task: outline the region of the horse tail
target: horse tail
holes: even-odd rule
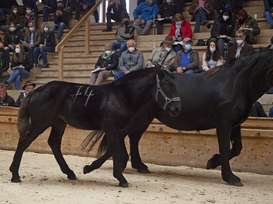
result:
[[[31,121],[29,109],[31,99],[31,95],[30,95],[24,99],[20,107],[18,114],[17,128],[20,135],[20,136],[25,135],[27,135],[29,133],[29,129],[31,125]]]
[[[86,138],[85,138],[81,144],[82,150],[84,150],[88,152],[90,152],[97,142],[102,138],[102,141],[99,147],[98,151],[98,155],[102,155],[101,154],[100,152],[104,151],[104,147],[103,147],[106,139],[105,134],[105,132],[101,130],[97,130],[99,131],[94,131],[89,133]]]

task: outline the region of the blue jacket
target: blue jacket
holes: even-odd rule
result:
[[[136,8],[133,13],[134,18],[137,19],[141,19],[146,21],[154,19],[156,16],[158,11],[158,7],[156,3],[151,4],[153,5],[148,5],[144,2],[143,2],[139,4]]]

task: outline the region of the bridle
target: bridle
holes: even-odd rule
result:
[[[160,80],[158,76],[157,74],[156,77],[156,85],[157,83],[155,97],[156,102],[158,102],[158,97],[160,93],[164,99],[164,104],[163,108],[164,112],[166,110],[168,105],[173,102],[180,102],[181,100],[181,98],[179,97],[169,98],[162,89],[160,85]]]

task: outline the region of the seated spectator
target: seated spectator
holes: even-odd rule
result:
[[[27,70],[26,64],[27,64],[25,59],[24,50],[20,44],[17,44],[15,49],[15,53],[12,55],[11,60],[11,73],[9,77],[6,81],[5,83],[10,84],[15,83],[15,86],[17,90],[20,90],[21,88],[21,81],[25,78],[29,76],[29,72]]]
[[[250,44],[254,44],[257,43],[257,37],[260,33],[260,29],[256,20],[254,17],[248,15],[248,13],[243,9],[242,9],[238,11],[236,15],[236,30],[241,30],[245,31],[246,35],[246,42]]]
[[[17,105],[15,106],[19,106],[17,107],[21,106],[22,102],[33,89],[34,91],[34,89],[36,86],[36,84],[31,81],[26,81],[23,86],[22,89],[24,91],[22,91],[17,99],[15,104]]]
[[[245,56],[250,54],[255,51],[254,50],[252,46],[248,44],[245,40],[246,39],[246,35],[245,35],[244,31],[240,30],[238,30],[235,37],[236,41],[235,45],[231,46],[228,52],[228,59],[229,61],[233,61],[238,59],[243,56]]]
[[[15,45],[19,43],[23,40],[23,36],[21,32],[17,29],[16,28],[15,24],[13,23],[12,22],[9,26],[9,28],[8,32],[5,33],[4,40],[5,49],[9,51],[10,52],[14,52],[15,46]]]
[[[0,39],[0,75],[1,77],[3,73],[8,70],[9,66],[9,53],[8,51],[4,49],[4,44],[1,38]]]
[[[159,8],[157,16],[155,23],[156,23],[157,34],[163,34],[163,24],[170,23],[171,23],[176,12],[176,6],[175,1],[171,0],[163,0],[163,1],[160,5],[159,3]]]
[[[233,39],[235,31],[235,24],[232,18],[232,16],[231,12],[226,12],[226,11],[219,15],[215,20],[213,27],[211,31],[211,36],[218,39],[217,42],[220,53],[224,58],[226,60],[228,47],[230,43]]]
[[[48,29],[50,28],[46,25],[44,25],[43,30],[43,31],[41,34],[40,42],[38,52],[36,56],[37,57],[40,55],[42,57],[43,63],[42,68],[46,68],[49,66],[48,61],[47,53],[50,52],[54,52],[55,50],[56,43],[55,36],[53,32]],[[37,61],[38,63],[38,58]]]
[[[107,21],[107,25],[106,30],[103,31],[109,32],[112,31],[112,23],[111,21],[113,20],[118,23],[119,23],[125,18],[129,18],[129,16],[126,9],[126,1],[124,0],[109,0],[106,15]]]
[[[148,34],[149,31],[153,23],[153,22],[157,15],[158,9],[158,8],[157,4],[152,1],[154,0],[145,0],[145,2],[140,3],[136,8],[133,13],[135,21],[135,26],[138,33],[139,34],[144,35]]]
[[[197,70],[199,69],[199,57],[197,51],[193,50],[192,47],[192,41],[190,38],[186,38],[185,40],[184,38],[183,50],[182,50],[177,53],[176,62],[177,66],[178,66],[176,70],[178,72],[176,73],[181,73],[192,74]]]
[[[0,83],[0,106],[15,106],[15,102],[14,99],[7,94],[6,84],[2,83]]]
[[[43,21],[46,22],[49,20],[49,15],[50,13],[54,13],[55,14],[57,7],[57,1],[55,0],[44,0],[42,1],[44,6],[43,9]]]
[[[211,38],[208,42],[207,46],[207,50],[206,51],[203,55],[202,60],[202,69],[205,71],[207,71],[216,67],[223,65],[224,63],[223,57],[220,54],[219,50],[217,46],[217,39],[213,38]]]
[[[8,27],[7,26],[7,20],[6,16],[5,11],[4,9],[0,8],[0,31],[5,32]]]
[[[174,21],[171,26],[171,29],[169,35],[170,36],[173,38],[174,43],[177,42],[182,42],[186,37],[187,39],[190,38],[191,40],[192,36],[192,32],[190,23],[186,20],[185,20],[183,15],[179,13],[177,13],[176,15],[175,13]],[[181,50],[181,46],[179,44],[174,46],[175,51],[177,51]]]
[[[191,20],[195,21],[195,26],[194,31],[195,33],[199,33],[200,31],[200,26],[202,25],[206,25],[208,24],[209,16],[210,12],[211,14],[211,9],[208,0],[194,0],[192,3],[192,5],[189,11],[190,14],[193,15],[193,19]]]
[[[269,111],[269,117],[272,117],[273,119],[273,107],[271,107]]]
[[[9,24],[13,23],[15,25],[16,29],[21,29],[24,27],[23,23],[23,19],[21,15],[19,14],[17,6],[14,6],[12,9],[12,13],[8,16],[7,20],[7,24]]]
[[[117,79],[120,78],[126,74],[130,73],[131,72],[139,70],[144,68],[144,58],[142,53],[136,49],[136,44],[134,40],[132,39],[127,41],[127,45],[128,49],[122,53],[120,58],[119,60],[119,64],[118,71],[113,73],[115,78]]]
[[[24,19],[25,17],[24,22],[24,26],[26,27],[31,23],[36,26],[37,24],[36,18],[34,12],[30,9],[32,8],[26,7],[25,14]]]
[[[75,19],[78,20],[80,19],[81,5],[81,0],[66,0],[64,6],[64,10],[68,13],[73,13],[74,11],[75,15]],[[98,22],[98,14],[97,9],[94,13],[94,17],[96,12],[97,15],[97,21],[95,22]],[[96,1],[91,0],[94,2]]]
[[[252,106],[249,116],[254,117],[267,117],[267,116],[263,108],[263,107],[260,102],[256,101]]]
[[[54,19],[55,25],[55,31],[57,40],[60,41],[63,35],[63,34],[65,27],[68,27],[69,23],[69,17],[67,13],[63,10],[63,5],[62,3],[58,3],[58,5],[55,16],[55,21]]]
[[[113,50],[112,49],[112,44],[109,44],[105,46],[105,50],[104,52],[99,58],[95,66],[95,71],[94,69],[91,73],[90,84],[93,85],[98,85],[103,83],[108,77],[112,76],[112,71],[117,69],[119,61],[119,54]]]
[[[96,2],[96,0],[83,0],[82,6],[83,10],[84,11],[86,12],[94,6]],[[97,10],[93,13],[94,19],[95,17],[95,22],[98,23],[99,21],[99,14]]]
[[[124,18],[121,23],[122,24],[119,24],[116,35],[116,41],[115,39],[113,43],[113,47],[115,50],[119,50],[120,54],[121,53],[127,49],[127,42],[129,39],[133,39],[134,35],[134,31],[135,29],[133,25],[131,24],[129,19],[128,18]]]
[[[172,48],[172,44],[173,42],[171,37],[169,36],[167,36],[160,47],[161,48],[155,48],[153,51],[150,59],[148,59],[148,64],[147,62],[146,67],[152,67],[158,65],[162,66],[163,69],[166,69],[170,71],[175,71],[176,67],[177,67],[175,63],[176,63],[176,53]]]
[[[30,66],[30,68],[35,67],[33,68],[37,68],[38,64],[38,58],[39,46],[41,39],[40,32],[38,31],[33,23],[30,23],[28,29],[25,34],[23,45],[27,51],[28,55],[28,63]]]
[[[271,0],[264,0],[264,6],[265,12],[264,12],[267,22],[271,27],[273,30],[273,1]]]
[[[38,12],[37,3],[36,5],[37,1],[38,0],[23,0],[23,4],[25,8],[29,8],[34,12],[34,16],[37,17]]]

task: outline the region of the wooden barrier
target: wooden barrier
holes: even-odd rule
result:
[[[201,132],[191,131],[178,131],[165,126],[155,119],[146,132],[140,144],[140,150],[143,160],[147,162],[163,165],[183,165],[204,168],[208,159],[214,154],[218,152],[218,148],[217,139],[215,135],[215,130],[199,131]],[[266,118],[249,118],[242,126],[242,138],[244,147],[241,155],[232,161],[232,169],[239,171],[245,171],[266,174],[272,174],[273,170],[273,120]],[[0,107],[0,149],[7,150],[15,150],[18,139],[18,135],[16,125],[18,108]],[[96,152],[97,146],[89,153],[82,151],[80,145],[82,141],[89,132],[81,130],[68,126],[66,129],[62,145],[62,150],[64,154],[68,154],[84,156],[95,156]],[[51,153],[47,141],[50,129],[47,129],[27,150],[40,153]]]

